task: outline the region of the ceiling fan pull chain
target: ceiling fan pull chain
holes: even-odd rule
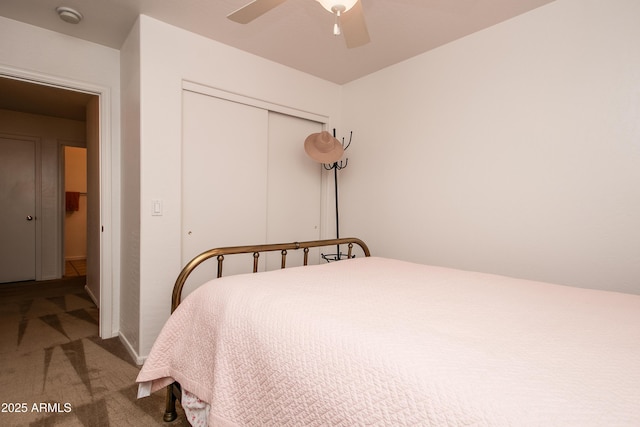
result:
[[[335,20],[333,32],[334,35],[337,36],[341,35],[340,22],[341,11],[339,10],[338,9],[335,13]]]

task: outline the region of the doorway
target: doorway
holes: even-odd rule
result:
[[[32,162],[35,166],[35,214],[24,214],[25,218],[32,215],[36,238],[24,238],[30,243],[35,240],[35,266],[35,276],[23,280],[48,280],[62,278],[65,272],[65,244],[66,192],[64,186],[64,146],[86,147],[86,182],[81,202],[86,208],[86,231],[87,289],[98,306],[100,306],[101,287],[100,182],[100,96],[96,94],[9,77],[0,76],[0,91],[3,95],[0,100],[0,133],[3,137],[15,135],[35,141],[37,154]],[[9,198],[2,204],[15,205],[14,200]],[[16,146],[10,146],[9,151],[15,150]],[[108,330],[112,329],[110,319]]]
[[[87,214],[88,210],[87,195],[87,149],[82,147],[64,146],[63,150],[65,205],[64,232],[64,277],[86,276],[87,250]]]
[[[119,136],[114,133],[114,125],[119,119],[113,116],[117,109],[112,99],[112,86],[53,75],[0,65],[0,109],[13,110],[16,104],[21,108],[26,108],[30,113],[32,108],[36,108],[40,114],[52,110],[58,113],[78,113],[77,102],[69,102],[71,98],[89,96],[91,101],[81,110],[92,120],[89,133],[93,142],[92,154],[88,154],[88,176],[93,178],[88,186],[88,195],[93,194],[92,212],[88,213],[88,228],[92,230],[87,237],[93,241],[93,256],[89,254],[88,258],[94,263],[86,269],[95,277],[95,297],[99,298],[100,316],[100,338],[110,338],[118,335],[119,325],[119,282],[116,274],[119,270],[119,248],[120,236],[118,203],[119,159],[113,156],[119,146]],[[59,89],[54,93],[35,93],[24,89],[19,83],[31,83],[30,88],[40,88]]]

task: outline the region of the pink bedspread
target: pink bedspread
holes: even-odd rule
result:
[[[640,296],[576,288],[421,265],[380,258],[361,258],[335,263],[217,279],[192,292],[165,325],[136,381],[153,381],[154,392],[174,380],[211,405],[209,425],[252,426],[455,426],[459,425],[568,426],[640,426]]]

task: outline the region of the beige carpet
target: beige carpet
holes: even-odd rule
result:
[[[102,340],[98,337],[98,310],[84,290],[84,277],[80,276],[57,281],[14,284],[0,284],[0,405],[0,426],[79,426],[90,427],[113,426],[153,426],[162,425],[179,427],[188,425],[179,407],[179,419],[171,423],[163,423],[162,418],[164,410],[164,391],[143,399],[136,399],[137,387],[135,379],[139,370],[118,338]]]

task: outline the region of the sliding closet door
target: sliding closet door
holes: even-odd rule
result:
[[[307,135],[322,131],[322,124],[317,122],[269,111],[269,121],[268,138],[269,142],[268,159],[267,239],[269,243],[315,240],[320,239],[321,165],[309,158],[304,151],[304,141]],[[301,251],[295,251],[288,254],[289,263],[293,265],[301,265],[302,255]],[[268,257],[268,269],[279,268],[281,255],[273,254]],[[317,262],[318,250],[312,252],[311,261]]]
[[[183,265],[202,251],[216,247],[259,243],[264,241],[266,235],[267,165],[267,142],[268,111],[258,108],[198,93],[183,91],[182,191],[182,257]],[[225,260],[225,274],[250,271],[251,260],[249,255],[249,260],[241,264],[239,259]],[[215,260],[206,271],[196,272],[189,283],[201,283],[207,278],[215,277]]]
[[[304,151],[304,141],[308,134],[322,131],[322,123],[270,111],[263,107],[256,107],[185,89],[183,93],[182,190],[182,265],[200,253],[214,247],[315,240],[320,238],[321,187],[322,175],[321,165],[309,159]],[[224,275],[252,271],[252,254],[228,257],[224,261]],[[216,262],[211,262],[205,269],[199,268],[190,280],[188,288],[216,276]],[[274,269],[280,266],[280,254],[262,255],[259,269]],[[288,257],[288,265],[302,265],[302,251],[292,251]],[[319,254],[317,250],[311,253],[310,263],[318,262]]]

